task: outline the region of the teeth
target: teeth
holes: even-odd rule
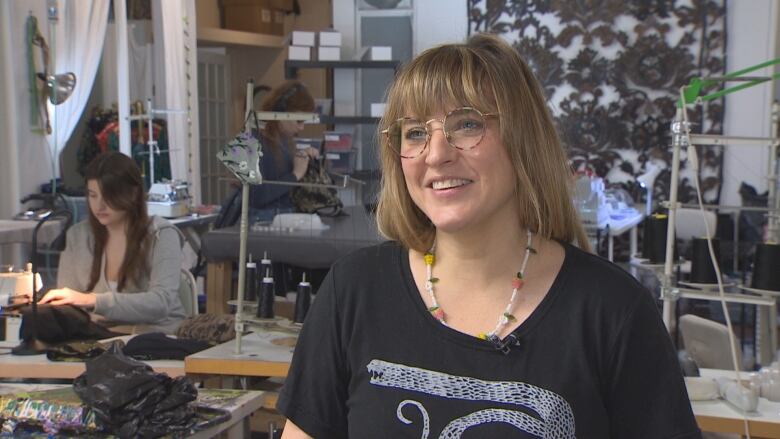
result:
[[[442,189],[446,189],[461,186],[470,183],[470,180],[460,179],[448,179],[446,180],[434,181],[432,184],[432,188],[436,190]]]

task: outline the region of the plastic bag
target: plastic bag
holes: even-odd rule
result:
[[[112,343],[102,355],[86,362],[86,371],[74,380],[74,390],[84,404],[94,411],[99,425],[121,438],[141,437],[150,438],[173,433],[187,433],[197,424],[194,405],[188,404],[197,398],[197,389],[185,377],[170,378],[167,374],[157,373],[150,366],[125,356],[122,352],[120,344]]]

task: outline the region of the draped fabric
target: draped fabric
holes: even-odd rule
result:
[[[197,205],[200,200],[200,181],[197,177],[200,167],[198,141],[199,137],[197,124],[198,114],[196,40],[196,17],[194,0],[171,1],[167,0],[153,5],[155,12],[159,10],[159,14],[153,13],[153,20],[161,19],[165,80],[165,99],[164,108],[174,110],[187,110],[188,114],[171,114],[167,115],[169,134],[171,173],[173,178],[190,182],[190,193]]]
[[[688,84],[691,78],[721,76],[726,70],[726,0],[630,0],[469,0],[469,32],[496,32],[509,41],[528,62],[544,87],[562,139],[568,148],[573,165],[580,169],[587,168],[637,195],[642,194],[635,178],[647,171],[647,162],[666,168],[655,181],[654,200],[668,199],[670,181],[671,141],[670,124],[674,117],[680,87]],[[723,147],[713,146],[699,149],[701,167],[699,173],[705,202],[717,203],[720,196],[723,161]],[[710,134],[722,134],[725,101],[715,100],[688,110],[695,131]],[[684,161],[681,165],[680,200],[686,202],[695,200],[692,171]]]
[[[60,74],[72,71],[78,80],[71,96],[62,104],[55,106],[48,102],[49,112],[51,116],[52,134],[46,137],[55,163],[59,163],[59,153],[71,136],[79,121],[89,98],[101,58],[108,16],[110,1],[59,0],[59,20],[52,28],[52,41],[48,42],[52,49],[49,74]],[[56,177],[60,174],[59,166],[55,165],[53,170]]]

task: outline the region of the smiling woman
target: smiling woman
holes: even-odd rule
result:
[[[71,304],[91,310],[95,315],[94,319],[117,332],[135,333],[157,331],[174,333],[185,314],[178,295],[181,263],[181,240],[179,231],[163,218],[147,216],[146,197],[140,172],[135,162],[121,153],[110,152],[99,155],[91,162],[86,171],[89,212],[89,219],[75,225],[68,231],[66,248],[60,258],[58,273],[57,288],[48,292],[39,302],[55,305]]]
[[[425,51],[403,68],[388,92],[386,112],[379,130],[383,180],[377,214],[380,231],[391,241],[350,255],[333,265],[306,319],[277,408],[289,419],[282,438],[395,437],[699,438],[673,347],[649,292],[622,270],[580,248],[587,242],[571,200],[571,174],[539,84],[515,50],[496,36],[476,35],[463,44],[448,44]]]

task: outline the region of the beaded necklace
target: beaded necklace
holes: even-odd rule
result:
[[[523,260],[520,271],[516,275],[511,282],[513,289],[509,302],[502,313],[499,317],[496,327],[489,333],[481,333],[477,336],[484,340],[493,340],[498,339],[498,335],[503,328],[510,323],[518,320],[512,313],[514,307],[518,291],[524,286],[524,274],[526,269],[530,254],[536,254],[537,250],[532,245],[533,233],[529,230],[527,234],[527,243]],[[426,265],[427,277],[425,288],[430,296],[432,305],[428,310],[431,314],[443,324],[446,325],[445,314],[438,302],[434,290],[434,285],[439,279],[433,277],[433,267],[435,259],[434,255],[436,244],[434,240],[434,243],[429,251],[424,254],[424,260]]]

